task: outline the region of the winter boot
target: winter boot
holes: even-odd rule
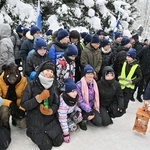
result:
[[[139,96],[138,94],[137,99],[139,102],[143,102],[143,101],[140,95]]]
[[[83,120],[79,123],[78,123],[80,128],[83,130],[87,130],[86,122],[87,121]]]

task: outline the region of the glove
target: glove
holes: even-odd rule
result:
[[[70,135],[68,134],[69,135],[64,135],[64,142],[69,143],[70,141]]]
[[[34,71],[32,71],[29,77],[31,80],[34,80],[36,75],[36,72]]]
[[[10,112],[12,116],[18,119],[19,119],[19,117],[20,111],[18,106],[13,102],[11,102],[10,105]]]
[[[92,111],[88,113],[90,114],[89,115],[87,119],[90,120],[92,120],[93,119],[95,115],[93,111]]]
[[[50,108],[43,107],[45,106],[42,104],[40,104],[40,112],[45,115],[51,115],[53,112],[54,111]]]
[[[36,100],[39,102],[41,102],[50,96],[49,90],[43,90],[41,93],[36,96]]]
[[[1,107],[4,101],[2,97],[0,97],[0,105]]]

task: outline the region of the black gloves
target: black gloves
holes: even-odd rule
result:
[[[17,119],[21,119],[25,117],[25,112],[23,110],[19,109],[19,108],[13,101],[10,105],[10,111],[11,115]]]

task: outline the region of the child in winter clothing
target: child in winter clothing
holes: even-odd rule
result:
[[[75,131],[77,128],[76,124],[82,121],[82,117],[81,110],[77,105],[77,102],[78,98],[76,85],[72,79],[71,78],[67,78],[65,81],[65,92],[63,92],[60,96],[60,103],[58,111],[59,120],[61,127],[63,131],[64,139],[64,141],[68,143],[70,140],[69,130],[70,131]]]
[[[56,74],[59,90],[60,88],[60,92],[63,92],[65,90],[64,85],[64,80],[68,78],[74,79],[72,80],[75,81],[75,59],[78,54],[78,50],[76,46],[72,44],[69,44],[68,48],[67,49],[64,54],[60,56],[57,58],[56,69]]]
[[[48,57],[46,51],[47,53],[47,49],[46,42],[44,39],[40,38],[38,39],[37,39],[35,47],[35,51],[32,56],[30,56],[27,60],[25,71],[25,74],[29,77],[29,81],[33,80],[35,78],[37,70],[38,70],[38,68],[42,62],[44,62],[51,59]]]
[[[79,96],[78,100],[78,104],[79,106],[82,110],[83,119],[84,121],[80,123],[79,124],[81,129],[86,130],[87,130],[86,123],[87,120],[91,121],[92,124],[96,126],[101,126],[102,120],[101,120],[99,104],[99,94],[97,84],[95,80],[94,79],[94,69],[90,65],[86,65],[84,68],[84,75],[78,83],[77,81],[77,91]]]
[[[51,150],[53,146],[60,146],[63,142],[63,137],[61,128],[59,122],[57,118],[57,111],[60,103],[58,90],[56,81],[55,80],[54,75],[55,69],[55,65],[49,61],[45,61],[47,62],[42,63],[39,68],[37,72],[36,78],[27,85],[25,90],[23,94],[23,97],[21,101],[21,105],[26,109],[27,113],[27,134],[35,144],[37,144],[40,150]]]
[[[136,50],[131,48],[126,54],[126,61],[124,62],[122,67],[120,76],[118,77],[119,81],[119,82],[121,85],[121,89],[123,90],[124,100],[124,109],[127,109],[129,101],[132,96],[133,91],[134,93],[135,86],[138,82],[139,83],[142,78],[142,74],[137,61],[136,58]]]
[[[124,102],[123,93],[121,89],[121,87],[118,81],[115,80],[115,74],[113,69],[109,66],[105,66],[103,70],[101,79],[98,83],[100,99],[100,109],[102,120],[102,125],[105,126],[106,126],[113,123],[112,119],[111,118],[119,117],[123,115],[124,113],[123,108],[124,110]]]

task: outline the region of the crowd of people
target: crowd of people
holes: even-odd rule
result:
[[[10,123],[15,126],[27,130],[27,136],[38,146],[40,150],[51,150],[53,146],[59,146],[64,142],[70,142],[70,132],[76,131],[78,127],[86,132],[88,122],[90,122],[96,127],[107,126],[113,124],[113,118],[120,117],[126,113],[130,100],[134,102],[136,98],[140,103],[144,100],[149,100],[150,96],[150,86],[149,82],[150,78],[150,49],[149,40],[145,38],[144,43],[139,42],[139,34],[133,34],[132,37],[124,37],[121,32],[116,32],[108,37],[104,31],[100,29],[93,34],[85,32],[80,33],[76,30],[69,31],[61,28],[54,32],[48,29],[46,33],[42,33],[38,27],[34,25],[29,28],[19,25],[12,31],[10,25],[3,23],[0,29],[0,136],[0,150],[7,149],[11,141],[11,130]],[[137,98],[134,94],[137,89]]]

